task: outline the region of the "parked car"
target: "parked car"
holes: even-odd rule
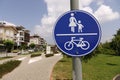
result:
[[[34,52],[34,49],[29,49],[28,52]]]

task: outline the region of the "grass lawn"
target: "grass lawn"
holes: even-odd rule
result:
[[[120,73],[120,56],[113,56],[109,55],[99,54],[99,55],[93,58],[89,61],[87,62],[89,63],[82,62],[83,71],[82,75],[83,73],[83,80],[112,80],[114,76]],[[72,79],[72,62],[71,58],[64,58],[56,64],[53,71],[53,80],[59,79],[63,80],[61,79],[68,79],[68,80]]]
[[[64,58],[61,60],[55,65],[52,76],[53,80],[59,80],[68,79],[72,79],[72,75],[71,77],[72,73],[71,74],[72,67],[72,63],[71,65],[72,61],[71,58]]]

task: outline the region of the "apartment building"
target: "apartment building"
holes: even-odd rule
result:
[[[18,32],[16,36],[16,40],[17,46],[22,46],[20,45],[24,44],[28,45],[30,38],[30,31],[25,29],[23,26],[17,26],[16,28]]]
[[[43,37],[42,39],[39,35],[35,34],[32,36],[30,36],[30,31],[25,29],[25,27],[21,26],[17,26],[11,23],[9,23],[5,21],[0,21],[0,41],[4,40],[8,40],[6,39],[14,41],[16,43],[15,46],[21,46],[23,44],[29,45],[29,44],[33,43],[38,46],[45,45],[46,45],[46,42]]]
[[[35,50],[43,50],[44,52],[45,49],[46,41],[38,35],[36,34],[32,35],[34,36],[30,36],[30,40],[29,45],[32,43],[33,43],[37,46],[35,46]]]
[[[47,44],[44,38],[41,38],[41,45],[46,45]]]
[[[34,43],[35,45],[39,45],[39,46],[47,44],[46,43],[46,41],[38,35],[36,34],[32,35],[34,36],[30,36],[30,43],[28,44]]]
[[[0,40],[5,40],[9,39],[10,40],[15,41],[16,37],[15,37],[17,33],[17,29],[16,29],[14,24],[11,24],[5,21],[0,21]]]

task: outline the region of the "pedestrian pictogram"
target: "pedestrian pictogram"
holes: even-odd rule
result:
[[[62,15],[58,20],[55,25],[54,32],[54,36],[56,43],[60,50],[61,50],[65,53],[71,56],[82,56],[87,54],[93,51],[97,46],[100,40],[101,36],[101,30],[99,24],[95,18],[89,13],[81,10],[76,10],[74,11],[70,11]]]
[[[71,27],[71,30],[74,34],[75,30],[75,27],[79,27],[78,28],[78,32],[82,32],[82,28],[85,26],[82,25],[80,20],[79,19],[77,23],[77,21],[75,17],[74,18],[74,13],[71,13],[71,16],[69,20],[70,24],[69,22],[69,27]],[[78,25],[79,26],[77,26],[77,25]]]

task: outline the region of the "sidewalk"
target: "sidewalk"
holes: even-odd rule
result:
[[[17,56],[17,53],[7,53],[8,56]],[[0,53],[0,57],[6,57],[6,53]]]
[[[11,72],[7,74],[4,76],[3,77],[1,80],[50,80],[51,73],[54,65],[58,61],[62,58],[62,55],[54,55],[56,56],[46,58],[44,55],[41,56],[33,58],[30,58],[30,56],[25,58],[24,60],[23,58],[21,65]],[[31,61],[32,59],[32,63]],[[36,62],[33,62],[34,61]]]
[[[0,59],[0,64],[4,64],[2,63],[12,60],[17,60],[19,58],[26,56],[31,56],[29,55],[18,55],[15,53],[9,53],[8,56],[15,56],[13,58],[9,58],[1,60]],[[0,57],[6,57],[6,55],[4,54],[0,54]]]

